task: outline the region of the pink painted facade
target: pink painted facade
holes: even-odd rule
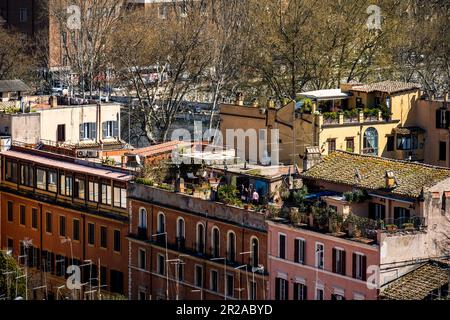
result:
[[[321,295],[318,291],[322,290],[324,300],[332,300],[334,294],[337,299],[343,298],[347,300],[360,299],[370,300],[377,299],[378,289],[369,289],[364,279],[370,278],[370,274],[365,274],[361,269],[372,265],[379,266],[380,262],[380,250],[378,245],[370,245],[330,235],[275,222],[268,221],[268,262],[270,278],[270,299],[286,299],[291,300],[295,299],[316,300]],[[316,267],[319,262],[316,256],[316,245],[323,245],[323,269]],[[332,257],[336,254],[336,250],[340,250],[341,256],[346,261],[339,264],[342,269],[338,272],[333,265],[337,261]],[[295,244],[296,239],[304,240],[304,253],[296,254],[300,246]],[[280,235],[285,235],[285,256],[283,260],[280,250],[284,241],[280,239]],[[295,262],[300,259],[304,262]]]

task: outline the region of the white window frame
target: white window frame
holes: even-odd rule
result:
[[[278,258],[286,260],[288,258],[287,255],[287,235],[284,233],[278,232]],[[280,242],[281,236],[283,236],[285,237],[284,246],[285,244],[284,251],[284,258],[281,258],[281,240]]]
[[[356,270],[355,271],[355,278],[361,280],[362,280],[363,276],[363,258],[365,255],[359,252],[354,252],[356,258],[355,265]],[[358,273],[359,270],[359,275]]]
[[[301,247],[300,245],[298,249],[299,251],[298,253],[299,261],[294,261],[297,263],[304,264],[302,265],[306,264],[305,258],[306,254],[306,252],[304,252],[303,251],[303,256],[299,253],[301,253]],[[306,251],[306,243],[307,243],[305,238],[297,237],[296,236],[295,240],[302,241],[305,243],[305,251]],[[295,250],[295,245],[294,248]]]
[[[166,227],[167,229],[166,222],[166,217],[164,213],[160,211],[159,213],[158,211],[157,220],[157,231],[158,233],[162,233],[166,232]],[[164,230],[161,230],[161,225],[160,216],[163,216],[164,226]]]
[[[315,244],[315,267],[323,270],[325,266],[325,247],[323,243],[317,242]],[[322,248],[322,267],[320,267],[319,262],[319,255],[318,246],[321,246]]]
[[[138,227],[141,228],[147,228],[147,211],[144,207],[140,207],[139,210],[139,223]]]
[[[214,269],[211,269],[210,272],[210,290],[214,292],[218,292],[220,291],[219,284],[219,274],[218,270]],[[214,271],[215,272],[217,276],[216,281],[217,279],[217,290],[214,290],[213,287],[213,279],[212,275]]]
[[[182,217],[178,217],[176,221],[176,236],[180,238],[185,238],[185,228],[186,224],[185,223],[185,219]],[[183,222],[183,230],[180,230],[183,232],[180,232],[179,223],[180,220],[184,221]]]

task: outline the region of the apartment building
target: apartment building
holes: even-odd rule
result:
[[[300,210],[294,206],[289,209],[297,213],[282,219],[274,217],[268,220],[268,255],[271,299],[310,300],[377,299],[384,287],[394,280],[410,272],[431,259],[438,259],[448,254],[448,240],[445,235],[450,227],[449,219],[450,173],[449,169],[409,162],[336,151],[317,163],[301,175],[308,192],[304,199],[304,208]]]
[[[127,295],[128,263],[128,253],[126,237],[128,233],[127,184],[133,177],[126,171],[112,168],[65,156],[28,148],[13,146],[10,150],[1,152],[0,216],[1,220],[0,237],[1,249],[10,250],[27,271],[29,296],[38,299],[98,299],[100,294]],[[72,291],[66,286],[67,268],[70,264],[81,267],[81,289]]]
[[[60,98],[60,105],[57,97],[50,97],[49,102],[40,97],[28,97],[24,103],[24,108],[3,108],[0,112],[0,132],[2,136],[10,136],[15,141],[30,144],[42,142],[53,145],[70,147],[74,149],[101,149],[105,146],[120,148],[124,145],[120,138],[120,119],[121,105],[113,103],[101,104],[84,101],[77,104],[70,104]]]
[[[260,130],[267,130],[267,144],[271,146],[278,140],[279,161],[285,164],[296,164],[301,168],[307,147],[318,146],[323,156],[337,150],[341,150],[369,155],[382,156],[397,159],[408,159],[420,161],[424,159],[424,130],[415,126],[409,126],[411,111],[420,97],[420,90],[417,84],[389,81],[367,84],[343,84],[340,89],[328,89],[300,93],[298,102],[293,101],[283,106],[278,107],[269,99],[266,106],[260,106],[255,102],[245,107],[242,96],[238,96],[235,103],[220,105],[220,126],[225,144],[229,147],[233,144],[236,149],[237,142],[227,137],[227,129],[240,130],[248,136],[245,147],[246,159],[250,159],[248,151],[251,145],[257,144],[260,149],[258,138],[245,131],[249,128],[254,129],[262,134]],[[278,137],[273,137],[273,128],[279,131]],[[267,153],[271,153],[270,147]]]

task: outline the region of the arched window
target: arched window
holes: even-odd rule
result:
[[[202,253],[202,255],[205,251],[205,247],[204,243],[205,239],[205,233],[204,226],[202,223],[198,223],[197,225],[196,236],[196,249],[198,253]]]
[[[146,227],[147,229],[147,212],[145,208],[140,208],[139,211],[139,228],[145,229]]]
[[[166,229],[165,223],[166,225],[165,217],[164,213],[160,212],[159,214],[158,212],[157,228],[157,232],[159,233],[163,233],[167,230]]]
[[[215,226],[212,230],[212,235],[211,240],[212,244],[211,253],[213,257],[219,257],[220,253],[220,233],[218,228],[216,227]]]
[[[254,267],[258,267],[259,263],[259,242],[258,238],[254,237],[252,237],[250,242],[251,254],[251,265]]]
[[[185,222],[183,218],[181,217],[180,216],[177,220],[177,238],[182,239],[186,238],[185,237]]]
[[[364,134],[363,145],[363,154],[372,155],[378,156],[378,133],[376,129],[372,127],[371,127],[366,130]]]
[[[234,232],[233,231],[229,231],[227,235],[227,259],[231,262],[235,262],[236,256],[236,236]]]

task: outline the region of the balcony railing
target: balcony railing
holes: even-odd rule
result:
[[[185,237],[177,237],[176,240],[176,245],[178,250],[185,250],[185,244],[186,240]]]
[[[137,235],[139,240],[148,240],[147,232],[147,228],[145,227],[138,227],[138,233]]]

